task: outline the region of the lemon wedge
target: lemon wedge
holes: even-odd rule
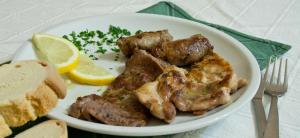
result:
[[[79,59],[79,52],[78,50],[73,43],[61,37],[56,36],[47,34],[34,34],[32,40],[33,43],[37,51],[39,57],[50,62],[50,63],[54,64],[57,69],[59,73],[64,73],[68,72],[77,66]]]
[[[107,70],[94,64],[94,62],[87,56],[83,54],[80,54],[79,62],[77,66],[67,74],[72,79],[80,83],[86,84],[97,85],[107,85],[111,83],[115,78],[114,76],[110,74]]]

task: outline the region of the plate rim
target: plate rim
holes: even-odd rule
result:
[[[215,113],[208,116],[190,121],[180,123],[171,125],[156,126],[136,127],[117,126],[107,125],[99,123],[95,123],[81,120],[69,116],[61,112],[57,112],[53,110],[47,115],[48,117],[65,121],[69,126],[86,131],[104,134],[123,136],[152,136],[172,134],[184,132],[193,130],[201,128],[207,126],[220,120],[230,115],[240,109],[246,104],[250,102],[253,97],[258,89],[261,78],[260,71],[258,64],[253,54],[241,43],[237,40],[225,33],[209,26],[197,22],[184,19],[178,17],[174,17],[163,15],[152,14],[144,13],[122,13],[117,14],[113,13],[114,14],[110,14],[87,16],[83,17],[61,22],[53,25],[40,31],[45,32],[55,28],[59,26],[82,20],[96,18],[102,18],[108,16],[148,16],[148,18],[162,18],[168,20],[196,26],[206,29],[212,32],[213,34],[221,36],[235,45],[242,53],[248,60],[250,64],[249,68],[252,73],[250,77],[252,81],[254,76],[257,81],[253,82],[254,81],[250,82],[251,86],[235,101],[225,108]],[[17,51],[15,55],[12,60],[12,62],[17,61],[18,57],[23,50],[25,46],[33,43],[26,41]],[[253,75],[257,73],[257,77]],[[247,92],[251,90],[255,92]],[[112,131],[117,130],[119,131]]]

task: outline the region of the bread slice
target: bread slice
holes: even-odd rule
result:
[[[48,120],[33,127],[15,136],[15,138],[67,138],[68,136],[66,123],[61,121],[55,120]]]
[[[9,127],[5,122],[4,118],[0,115],[0,138],[5,137],[11,134],[12,132]]]
[[[66,85],[64,81],[61,77],[52,66],[45,62],[39,61],[30,60],[26,61],[22,61],[10,64],[7,64],[0,67],[0,113],[9,127],[17,127],[22,125],[31,120],[35,120],[37,117],[42,116],[48,113],[51,109],[55,107],[57,102],[59,98],[64,98],[66,94]]]

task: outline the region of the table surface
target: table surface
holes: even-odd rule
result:
[[[300,1],[292,0],[202,0],[188,0],[184,1],[174,0],[172,2],[182,8],[195,18],[209,22],[226,26],[251,35],[273,40],[292,45],[292,49],[283,56],[289,58],[289,88],[287,93],[284,97],[280,98],[279,104],[280,126],[280,136],[285,138],[288,137],[300,137],[300,72],[300,45],[300,20],[299,16],[300,10]],[[31,38],[32,34],[55,24],[80,17],[96,15],[101,15],[109,13],[132,13],[150,6],[158,2],[157,0],[117,0],[103,1],[95,0],[66,0],[62,1],[58,0],[0,0],[0,63],[8,61],[13,57],[16,50],[27,40]],[[251,138],[256,137],[255,122],[251,102],[237,112],[225,119],[213,125],[199,130],[179,134],[172,136],[177,138],[188,137],[200,137],[209,138],[226,137],[230,138],[247,137]],[[269,97],[265,96],[264,102],[267,111],[269,104]]]

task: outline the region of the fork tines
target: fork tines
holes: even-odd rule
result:
[[[269,60],[269,63],[266,69],[266,73],[269,69],[269,66],[273,59],[274,60],[273,67],[273,68],[271,72],[272,73],[269,81],[266,81],[265,87],[273,87],[273,89],[277,89],[286,90],[288,86],[288,82],[287,77],[288,79],[287,72],[288,63],[287,59],[279,58],[272,58],[272,56]],[[276,65],[279,63],[279,66]],[[277,79],[274,77],[277,76]],[[274,74],[278,73],[277,74],[277,75]],[[283,81],[282,79],[283,76]],[[285,71],[282,71],[283,70]]]

